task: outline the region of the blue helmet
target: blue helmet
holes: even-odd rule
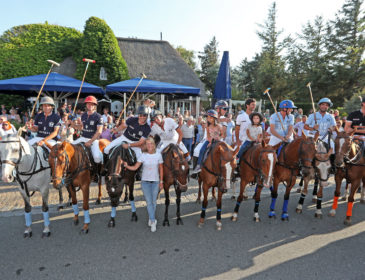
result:
[[[318,102],[318,106],[319,105],[323,103],[328,103],[331,108],[333,105],[333,104],[329,98],[326,97],[319,100],[321,101]]]
[[[206,114],[208,115],[206,116],[210,116],[215,118],[218,119],[218,115],[217,111],[216,111],[212,109],[208,110]]]
[[[223,100],[218,100],[220,101],[217,101],[215,105],[215,109],[225,108],[228,109],[228,105],[229,106],[227,102]]]
[[[294,102],[290,100],[282,100],[284,101],[280,102],[279,107],[281,109],[288,108],[292,109],[297,108],[294,104]]]

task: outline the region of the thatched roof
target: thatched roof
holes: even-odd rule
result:
[[[148,79],[200,88],[200,95],[204,100],[206,96],[204,85],[200,80],[193,70],[180,56],[174,48],[166,41],[148,40],[128,38],[117,38],[123,57],[127,64],[130,78],[140,77],[140,73],[144,73],[148,78]]]

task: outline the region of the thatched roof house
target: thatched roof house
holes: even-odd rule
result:
[[[200,95],[204,100],[206,96],[204,85],[193,70],[180,56],[177,52],[167,41],[149,40],[129,38],[117,38],[120,49],[128,67],[130,78],[140,77],[140,73],[145,73],[148,79],[200,88]]]

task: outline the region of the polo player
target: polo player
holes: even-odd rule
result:
[[[42,147],[46,141],[52,146],[56,144],[57,138],[56,138],[58,134],[61,124],[60,120],[60,116],[53,111],[55,105],[54,101],[51,97],[45,96],[47,97],[42,97],[40,104],[42,107],[42,113],[37,114],[34,120],[34,123],[30,121],[26,122],[26,127],[33,132],[37,132],[37,136],[27,141],[31,145],[37,144]]]
[[[362,140],[361,142],[362,144],[365,138],[365,131],[362,127],[362,129],[355,129],[355,126],[365,127],[365,97],[362,98],[361,106],[360,110],[357,110],[350,113],[347,118],[346,121],[344,131],[348,134],[352,133],[355,130],[354,136],[354,139]]]

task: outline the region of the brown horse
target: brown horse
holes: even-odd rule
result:
[[[180,211],[181,193],[187,191],[187,186],[189,174],[189,167],[188,162],[184,156],[184,154],[178,146],[179,145],[171,144],[162,151],[163,161],[163,182],[165,197],[165,214],[163,224],[163,226],[167,225],[169,226],[168,214],[168,210],[170,202],[169,195],[169,190],[171,185],[174,185],[176,196],[176,203],[177,207],[176,214],[177,216],[176,225],[183,224],[182,220],[180,216]]]
[[[202,169],[199,175],[199,180],[203,181],[203,189],[204,199],[202,204],[202,208],[201,215],[198,225],[200,228],[204,225],[206,210],[208,203],[208,194],[209,188],[217,186],[218,188],[218,198],[216,203],[217,207],[216,221],[217,231],[222,229],[221,217],[222,195],[227,189],[226,185],[230,183],[232,175],[232,171],[236,166],[236,156],[239,150],[239,146],[238,145],[234,151],[227,143],[219,141],[217,142],[213,142],[210,152],[209,152],[205,161],[203,164]]]
[[[348,199],[347,207],[346,218],[344,222],[345,225],[351,225],[352,210],[354,201],[354,196],[362,181],[365,187],[365,168],[364,147],[359,145],[352,141],[352,137],[354,133],[348,134],[345,132],[339,132],[335,140],[335,147],[336,155],[335,162],[337,170],[335,175],[336,189],[334,195],[333,203],[332,208],[329,214],[331,216],[335,216],[337,207],[338,201],[340,194],[341,183],[344,177],[351,184],[351,188],[350,193]],[[362,203],[365,202],[363,199]]]
[[[269,218],[276,217],[275,208],[276,201],[278,194],[278,186],[280,182],[286,182],[286,191],[285,189],[283,208],[281,218],[283,220],[289,220],[288,207],[290,192],[296,181],[296,178],[302,170],[303,176],[307,176],[307,173],[311,170],[313,161],[315,156],[315,138],[307,137],[303,133],[303,136],[294,140],[290,143],[283,145],[279,153],[277,162],[274,171],[274,183],[272,188],[271,186],[271,195],[272,199],[270,207]],[[279,148],[280,144],[279,144],[274,147]]]
[[[73,145],[65,141],[50,148],[49,144],[46,145],[51,149],[49,157],[49,162],[52,172],[53,185],[56,189],[60,189],[62,186],[66,186],[71,193],[72,205],[74,212],[74,224],[78,225],[79,221],[78,216],[79,216],[79,212],[76,195],[76,188],[79,187],[83,194],[84,225],[81,232],[86,234],[89,230],[90,219],[89,212],[89,188],[93,174],[92,173],[92,167],[87,150],[82,144]],[[102,196],[100,192],[98,196]]]
[[[255,200],[254,217],[254,221],[259,222],[260,220],[259,216],[258,211],[260,200],[260,195],[264,186],[268,188],[271,186],[273,178],[273,171],[277,160],[276,153],[272,146],[267,146],[265,142],[261,142],[263,143],[255,144],[249,148],[241,157],[239,166],[240,170],[240,176],[241,180],[240,187],[240,193],[237,199],[236,205],[232,217],[232,221],[237,221],[238,213],[240,205],[243,199],[243,194],[248,183],[256,183],[257,185],[254,196]]]

